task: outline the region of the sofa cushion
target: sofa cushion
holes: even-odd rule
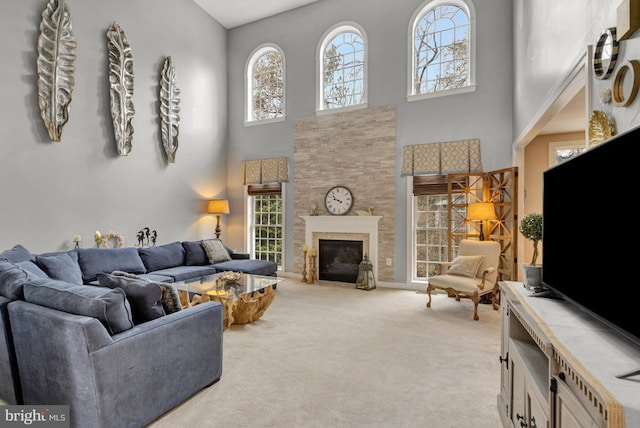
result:
[[[208,264],[203,266],[181,266],[155,271],[154,274],[160,276],[173,278],[169,282],[178,282],[216,273],[218,270],[212,265]],[[156,280],[148,274],[143,276],[148,279]],[[160,279],[162,283],[167,281]]]
[[[181,243],[179,242],[172,243],[154,247],[137,249],[148,273],[149,272],[184,265],[186,260],[185,251]]]
[[[162,303],[162,290],[160,286],[151,282],[109,274],[101,273],[97,275],[100,287],[119,288],[123,290],[131,307],[132,315],[134,324],[139,324],[164,316],[165,312]]]
[[[219,239],[211,239],[207,240],[203,240],[202,244],[208,257],[210,264],[221,262],[231,260],[231,256],[223,244]]]
[[[272,261],[254,259],[248,260],[243,259],[239,260],[232,260],[213,264],[212,266],[218,271],[238,271],[251,274],[270,276],[274,275],[277,270],[277,264]]]
[[[5,260],[0,260],[0,295],[12,300],[21,300],[24,298],[23,291],[23,284],[42,277],[35,274],[30,270],[20,266],[29,263],[39,270],[36,265],[29,261],[21,262],[15,264]],[[42,273],[43,277],[46,277],[46,274]]]
[[[77,285],[51,279],[38,279],[24,284],[24,300],[31,303],[69,313],[96,318],[104,325],[108,332],[112,335],[125,331],[133,327],[131,309],[123,290],[118,288],[112,289],[87,285]]]
[[[84,283],[88,283],[97,280],[97,273],[111,273],[117,270],[136,274],[139,273],[146,273],[146,268],[136,248],[130,247],[111,249],[89,248],[80,248],[76,249]]]
[[[35,262],[31,261],[24,261],[20,262],[14,263],[16,266],[21,268],[32,274],[38,278],[46,278],[48,277],[47,273],[42,270]]]
[[[51,255],[36,255],[36,263],[45,271],[50,278],[56,279],[74,284],[81,285],[83,284],[82,272],[78,263],[78,253],[73,251]]]
[[[209,260],[206,252],[202,244],[202,241],[183,241],[182,245],[185,250],[186,256],[186,266],[193,266],[204,265],[209,264]]]
[[[146,282],[158,285],[162,291],[162,295],[161,302],[165,313],[168,314],[182,310],[182,306],[180,302],[179,292],[175,284],[152,281],[136,275],[120,271],[114,271],[113,275],[135,280],[146,281]]]
[[[30,261],[35,262],[36,258],[34,254],[33,254],[23,246],[20,244],[18,244],[13,247],[0,253],[0,258],[15,263],[23,261]]]

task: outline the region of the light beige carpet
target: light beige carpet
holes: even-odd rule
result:
[[[224,332],[224,356],[222,377],[219,382],[195,395],[150,425],[154,428],[185,426],[194,427],[296,427],[452,427],[496,428],[501,426],[496,406],[500,382],[499,345],[499,312],[484,303],[479,306],[480,321],[473,321],[473,306],[470,300],[457,301],[442,294],[434,295],[431,309],[425,308],[427,296],[413,291],[383,288],[367,291],[327,281],[320,285],[310,285],[287,279],[278,285],[275,300],[259,321],[243,326],[233,325]]]

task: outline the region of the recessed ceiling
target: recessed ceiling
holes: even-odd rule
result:
[[[193,0],[197,4],[227,29],[229,29],[255,21],[306,5],[313,3],[320,0]]]

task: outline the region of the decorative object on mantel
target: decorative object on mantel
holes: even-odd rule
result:
[[[214,199],[208,201],[207,210],[208,214],[215,214],[217,219],[217,223],[215,231],[216,238],[219,238],[221,233],[220,222],[220,214],[228,214],[230,213],[228,200],[224,199]]]
[[[373,216],[374,206],[370,205],[366,211],[364,210],[356,210],[356,214],[360,216]]]
[[[74,235],[73,237],[73,241],[75,244],[75,248],[79,248],[81,241],[82,243],[81,235]]]
[[[150,227],[145,227],[137,233],[138,247],[143,248],[146,246],[151,246],[155,247],[157,239],[157,230],[150,231]]]
[[[95,241],[98,248],[100,247],[100,245],[102,238],[101,232],[98,230],[96,230],[94,234],[94,241]]]
[[[160,105],[161,135],[164,149],[169,163],[175,163],[175,158],[178,147],[178,140],[180,120],[180,97],[180,90],[176,82],[176,73],[172,61],[172,57],[168,56],[165,61],[160,80]]]
[[[358,275],[356,281],[356,289],[371,290],[376,288],[376,284],[374,275],[373,270],[373,266],[369,259],[367,255],[365,254],[362,261],[359,265],[359,270]]]
[[[114,21],[107,33],[108,41],[110,96],[111,112],[116,142],[119,154],[125,156],[129,154],[132,148],[132,139],[134,130],[131,123],[135,112],[134,105],[132,100],[134,85],[133,60],[131,48],[126,35],[119,25]]]
[[[327,193],[325,197],[325,207],[330,214],[335,215],[345,215],[351,210],[353,203],[353,195],[350,189],[344,186],[333,186]]]
[[[306,274],[307,274],[306,268],[307,264],[306,257],[307,259],[307,246],[306,242],[303,246],[303,263],[302,278],[302,282],[307,282],[307,278]]]
[[[613,124],[604,111],[594,110],[589,121],[589,145],[592,146],[601,143],[610,138],[615,134],[615,133]]]
[[[110,231],[101,236],[101,244],[102,248],[125,248],[125,241],[123,235]],[[117,244],[113,247],[109,246],[113,239]]]
[[[317,205],[315,201],[314,201],[311,206],[310,216],[317,216],[318,214]]]
[[[603,106],[604,105],[611,103],[612,97],[612,93],[610,88],[606,88],[601,91],[600,96],[600,102]]]
[[[72,99],[72,93],[75,82],[74,77],[75,68],[74,64],[76,57],[75,52],[77,45],[72,30],[72,20],[66,3],[62,0],[50,0],[42,14],[38,44],[37,72],[38,76],[37,82],[40,113],[51,139],[57,142],[61,140],[62,129],[69,119],[69,105]]]
[[[542,215],[538,213],[531,213],[524,216],[521,221],[519,227],[520,233],[527,239],[532,241],[534,250],[530,264],[521,263],[520,265],[522,269],[523,277],[523,282],[526,287],[535,291],[539,291],[542,287],[541,278],[542,265],[536,265],[538,254],[538,244],[542,237]]]

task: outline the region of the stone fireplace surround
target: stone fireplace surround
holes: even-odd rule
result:
[[[319,249],[319,239],[346,240],[358,240],[363,241],[363,254],[368,255],[371,262],[373,263],[374,275],[377,280],[378,277],[377,262],[378,258],[378,223],[383,216],[301,216],[305,223],[305,242],[309,248]]]

